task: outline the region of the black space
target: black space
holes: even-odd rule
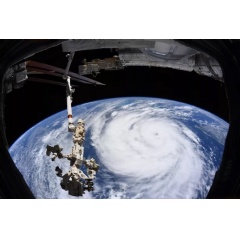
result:
[[[106,86],[97,86],[78,83],[72,81],[72,84],[78,85],[73,96],[73,106],[83,103],[106,98],[126,96],[141,96],[156,97],[174,100],[191,104],[206,110],[228,121],[228,107],[224,84],[211,78],[202,76],[192,72],[179,71],[165,68],[133,67],[128,67],[123,70],[117,71],[103,71],[95,78],[87,76],[91,78],[106,84]],[[28,129],[47,117],[66,109],[66,89],[62,86],[53,85],[42,83],[38,83],[27,81],[22,88],[13,90],[12,92],[6,95],[5,102],[5,112],[6,134],[9,146]],[[63,68],[65,69],[67,63],[66,54],[61,52],[60,46],[35,55],[31,59]],[[95,58],[100,58],[111,57],[117,52],[114,50],[96,50],[92,51],[87,51],[76,53],[70,70],[76,73],[78,66],[85,57],[89,61]]]

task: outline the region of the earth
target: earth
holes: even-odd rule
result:
[[[86,135],[84,146],[84,157],[89,160],[92,156],[100,166],[94,185],[94,192],[86,192],[82,197],[71,196],[60,187],[60,178],[56,176],[55,169],[57,165],[63,169],[63,174],[69,170],[69,161],[65,159],[57,159],[53,162],[46,155],[46,146],[59,144],[63,149],[63,153],[67,154],[71,152],[72,142],[72,133],[68,132],[67,110],[60,112],[46,119],[34,126],[22,135],[11,147],[9,151],[14,161],[36,198],[145,198],[205,198],[212,184],[215,173],[221,162],[226,135],[229,127],[228,123],[216,116],[206,111],[191,105],[159,98],[129,97],[100,100],[73,107],[73,114],[75,123],[80,118],[85,121]]]

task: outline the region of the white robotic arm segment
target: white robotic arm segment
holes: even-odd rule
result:
[[[67,80],[67,87],[66,91],[67,97],[67,104],[68,120],[68,129],[71,133],[72,132],[75,130],[75,126],[73,124],[72,107],[71,105],[72,101],[72,93],[74,93],[74,89],[72,89],[70,82],[70,78],[68,75]]]

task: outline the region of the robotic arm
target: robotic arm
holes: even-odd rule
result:
[[[70,78],[68,75],[67,80],[67,87],[66,91],[67,97],[67,103],[68,119],[68,131],[70,132],[74,132],[75,128],[75,126],[73,124],[72,109],[71,105],[72,101],[72,94],[76,90],[72,89],[70,82]]]
[[[74,89],[72,89],[70,79],[68,73],[72,59],[74,54],[72,52],[69,56],[68,63],[65,74],[63,77],[67,82],[67,86],[66,90],[67,100],[68,124],[68,131],[73,133],[73,137],[72,139],[73,143],[72,152],[67,155],[62,153],[63,148],[58,145],[52,146],[47,145],[47,149],[46,154],[51,157],[52,162],[57,158],[67,158],[70,162],[70,170],[66,174],[62,175],[62,169],[57,166],[55,170],[58,177],[62,178],[60,185],[61,185],[62,189],[66,190],[70,195],[75,196],[82,196],[85,190],[89,191],[93,191],[93,179],[95,179],[96,173],[99,168],[99,166],[92,157],[90,160],[84,160],[83,156],[84,154],[84,150],[83,143],[85,139],[85,125],[83,120],[79,119],[76,126],[73,124],[72,109],[71,102],[72,104],[72,93],[74,93]],[[85,166],[87,170],[87,176],[81,169],[82,166]]]

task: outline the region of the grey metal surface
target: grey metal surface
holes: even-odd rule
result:
[[[98,49],[105,48],[117,48],[119,52],[119,67],[114,67],[117,69],[122,69],[122,67],[131,66],[142,66],[170,68],[178,70],[189,71],[194,71],[198,74],[210,77],[223,82],[223,76],[221,67],[217,61],[211,57],[190,47],[181,44],[176,41],[172,40],[120,40],[114,39],[112,40],[73,40],[63,43],[62,46],[63,51],[69,51],[67,52]],[[92,61],[79,66],[79,75],[96,74],[103,70],[113,70],[114,66],[110,67],[107,59],[98,60],[100,59],[92,59]]]
[[[108,40],[102,39],[91,39],[89,40],[71,40],[62,44],[62,48],[63,52],[73,52],[87,50],[91,50],[105,48],[120,48],[118,49],[127,48],[150,48],[154,47],[156,41],[152,40],[133,40],[123,39],[125,40],[119,39],[112,39]]]
[[[201,53],[197,53],[188,57],[185,56],[177,60],[164,59],[162,56],[160,59],[143,53],[120,53],[119,56],[123,66],[141,66],[170,68],[178,70],[189,71],[194,71],[198,74],[208,76],[220,81],[223,81],[222,71],[220,66],[218,62],[214,59]]]

